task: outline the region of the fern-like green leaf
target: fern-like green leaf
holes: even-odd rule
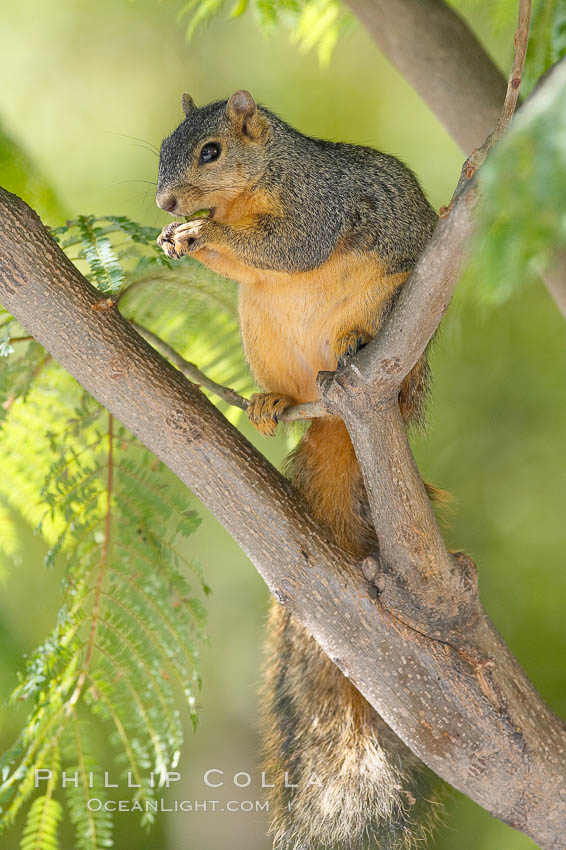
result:
[[[107,727],[121,771],[134,779],[133,799],[138,802],[143,824],[152,823],[154,790],[150,775],[164,776],[177,762],[183,741],[181,718],[185,712],[196,728],[199,654],[205,618],[203,599],[210,591],[201,570],[185,553],[183,541],[196,531],[200,521],[178,479],[93,399],[34,342],[19,346],[0,362],[0,384],[6,416],[0,436],[3,464],[0,491],[3,518],[15,510],[40,533],[49,546],[45,565],[64,569],[63,600],[53,631],[31,655],[12,695],[12,703],[29,705],[28,719],[15,745],[0,760],[0,831],[13,824],[19,811],[36,792],[35,771],[52,770],[50,782],[30,807],[22,847],[55,848],[60,806],[52,794],[60,764],[66,775],[76,773],[78,782],[67,784],[67,805],[80,850],[98,850],[111,844],[111,817],[102,809],[92,812],[86,804],[92,792],[84,778],[100,771],[91,744],[97,724]],[[234,289],[187,257],[172,269],[155,246],[157,231],[120,217],[82,216],[54,235],[99,288],[118,297],[122,310],[153,327],[224,382],[250,386],[239,345]],[[5,312],[0,319],[12,338],[15,321]],[[4,550],[15,551],[16,543],[6,536]]]
[[[335,0],[311,0],[302,10],[299,16],[291,38],[305,53],[316,47],[322,66],[328,65],[341,31],[350,19],[343,14],[342,6]]]
[[[93,216],[79,216],[77,220],[77,226],[81,236],[84,256],[89,266],[91,279],[103,293],[113,293],[119,290],[124,281],[124,275],[122,267],[113,251],[111,243],[108,237],[100,227],[95,227]]]
[[[59,850],[59,843],[57,837],[57,829],[63,813],[61,804],[50,796],[46,795],[36,799],[29,810],[20,847],[20,850]]]
[[[3,354],[0,360],[0,425],[15,401],[19,399],[25,400],[33,382],[47,361],[49,357],[39,344],[32,342],[25,345],[25,347],[20,346],[17,352],[10,343],[11,335],[5,335]]]
[[[305,51],[316,47],[321,64],[328,64],[340,34],[351,20],[351,16],[337,0],[255,0],[253,8],[265,33],[271,33],[276,26],[282,23],[289,29],[292,40]],[[222,12],[225,6],[225,0],[189,0],[179,10],[177,17],[179,21],[190,15],[186,30],[187,39],[191,38],[200,26]],[[250,6],[249,0],[236,0],[228,11],[228,19],[239,18]]]
[[[100,782],[93,792],[90,785],[91,777],[101,776],[100,766],[92,752],[87,725],[81,722],[74,711],[66,728],[62,746],[63,754],[68,763],[66,774],[65,790],[70,818],[75,827],[77,850],[104,850],[113,846],[112,833],[113,825],[111,816],[103,804],[108,797]],[[102,805],[93,805],[92,797]]]

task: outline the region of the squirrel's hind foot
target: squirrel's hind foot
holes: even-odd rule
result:
[[[344,366],[356,353],[370,341],[372,337],[364,331],[357,330],[353,330],[338,338],[334,347],[334,351],[337,362],[337,368]]]
[[[249,401],[247,412],[249,420],[264,436],[274,436],[278,420],[278,416],[295,403],[293,399],[279,393],[270,392],[272,393],[256,393],[252,395]]]

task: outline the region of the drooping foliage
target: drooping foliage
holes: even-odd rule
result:
[[[341,33],[347,30],[352,21],[351,16],[338,0],[251,0],[188,0],[179,10],[177,17],[180,22],[186,22],[187,37],[191,38],[197,29],[218,14],[226,13],[229,19],[238,18],[250,8],[254,11],[264,32],[268,34],[281,24],[290,31],[290,38],[303,52],[315,48],[322,66],[328,64]]]
[[[106,768],[97,761],[96,727],[109,730],[118,768],[133,787],[132,804],[146,826],[153,822],[156,788],[178,761],[182,740],[182,713],[187,712],[196,728],[199,660],[205,617],[203,601],[209,590],[199,565],[182,554],[182,540],[195,532],[200,520],[183,485],[129,432],[99,405],[5,312],[0,317],[3,345],[0,374],[2,476],[0,480],[0,523],[10,532],[2,535],[1,555],[11,559],[18,545],[11,521],[12,510],[34,525],[49,546],[45,566],[64,570],[61,607],[52,633],[31,655],[10,700],[30,707],[26,723],[13,747],[0,760],[0,830],[8,828],[33,794],[22,838],[22,850],[57,850],[57,828],[65,806],[76,829],[76,847],[94,850],[112,845],[112,820],[108,812],[88,808],[89,798],[104,799],[105,789],[98,786]],[[156,231],[120,217],[81,216],[52,233],[85,274],[103,292],[119,301],[124,314],[163,336],[183,354],[201,362],[209,373],[245,391],[249,384],[240,349],[233,291],[190,259],[177,264],[175,275],[155,244]],[[61,790],[61,773],[78,777]]]

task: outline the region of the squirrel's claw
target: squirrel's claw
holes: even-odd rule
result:
[[[356,353],[370,341],[372,337],[364,331],[352,330],[338,339],[335,344],[334,351],[337,362],[337,368],[344,366]]]
[[[174,233],[176,229],[182,222],[175,221],[165,226],[156,240],[158,245],[170,259],[177,259],[179,255],[177,253],[173,241]]]
[[[250,398],[247,410],[248,417],[251,423],[265,436],[274,436],[278,420],[278,416],[295,403],[292,399],[278,393],[255,393]]]
[[[189,222],[182,222],[176,221],[171,223],[164,227],[157,240],[159,247],[172,259],[176,259],[201,247],[202,240],[201,235],[202,228],[204,223],[204,219],[197,219]]]

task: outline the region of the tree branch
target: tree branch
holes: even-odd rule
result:
[[[520,0],[518,24],[515,36],[515,53],[507,88],[507,95],[495,128],[465,162],[460,179],[449,207],[443,209],[433,236],[409,278],[401,290],[396,307],[389,315],[376,338],[361,351],[347,368],[341,370],[335,380],[335,373],[322,373],[321,384],[323,396],[330,410],[342,413],[344,389],[351,393],[370,386],[374,398],[388,403],[397,398],[402,382],[420,358],[448,307],[468,251],[473,230],[472,211],[478,201],[478,191],[474,176],[479,166],[495,143],[501,138],[511,121],[517,102],[527,48],[531,8],[531,0]],[[533,98],[524,108],[529,111],[538,98]],[[548,87],[549,77],[539,88],[539,92]]]
[[[515,48],[513,62],[507,85],[507,89],[502,111],[492,135],[492,144],[500,138],[507,129],[511,121],[517,106],[527,52],[531,19],[531,0],[519,0],[518,22],[514,38]]]

